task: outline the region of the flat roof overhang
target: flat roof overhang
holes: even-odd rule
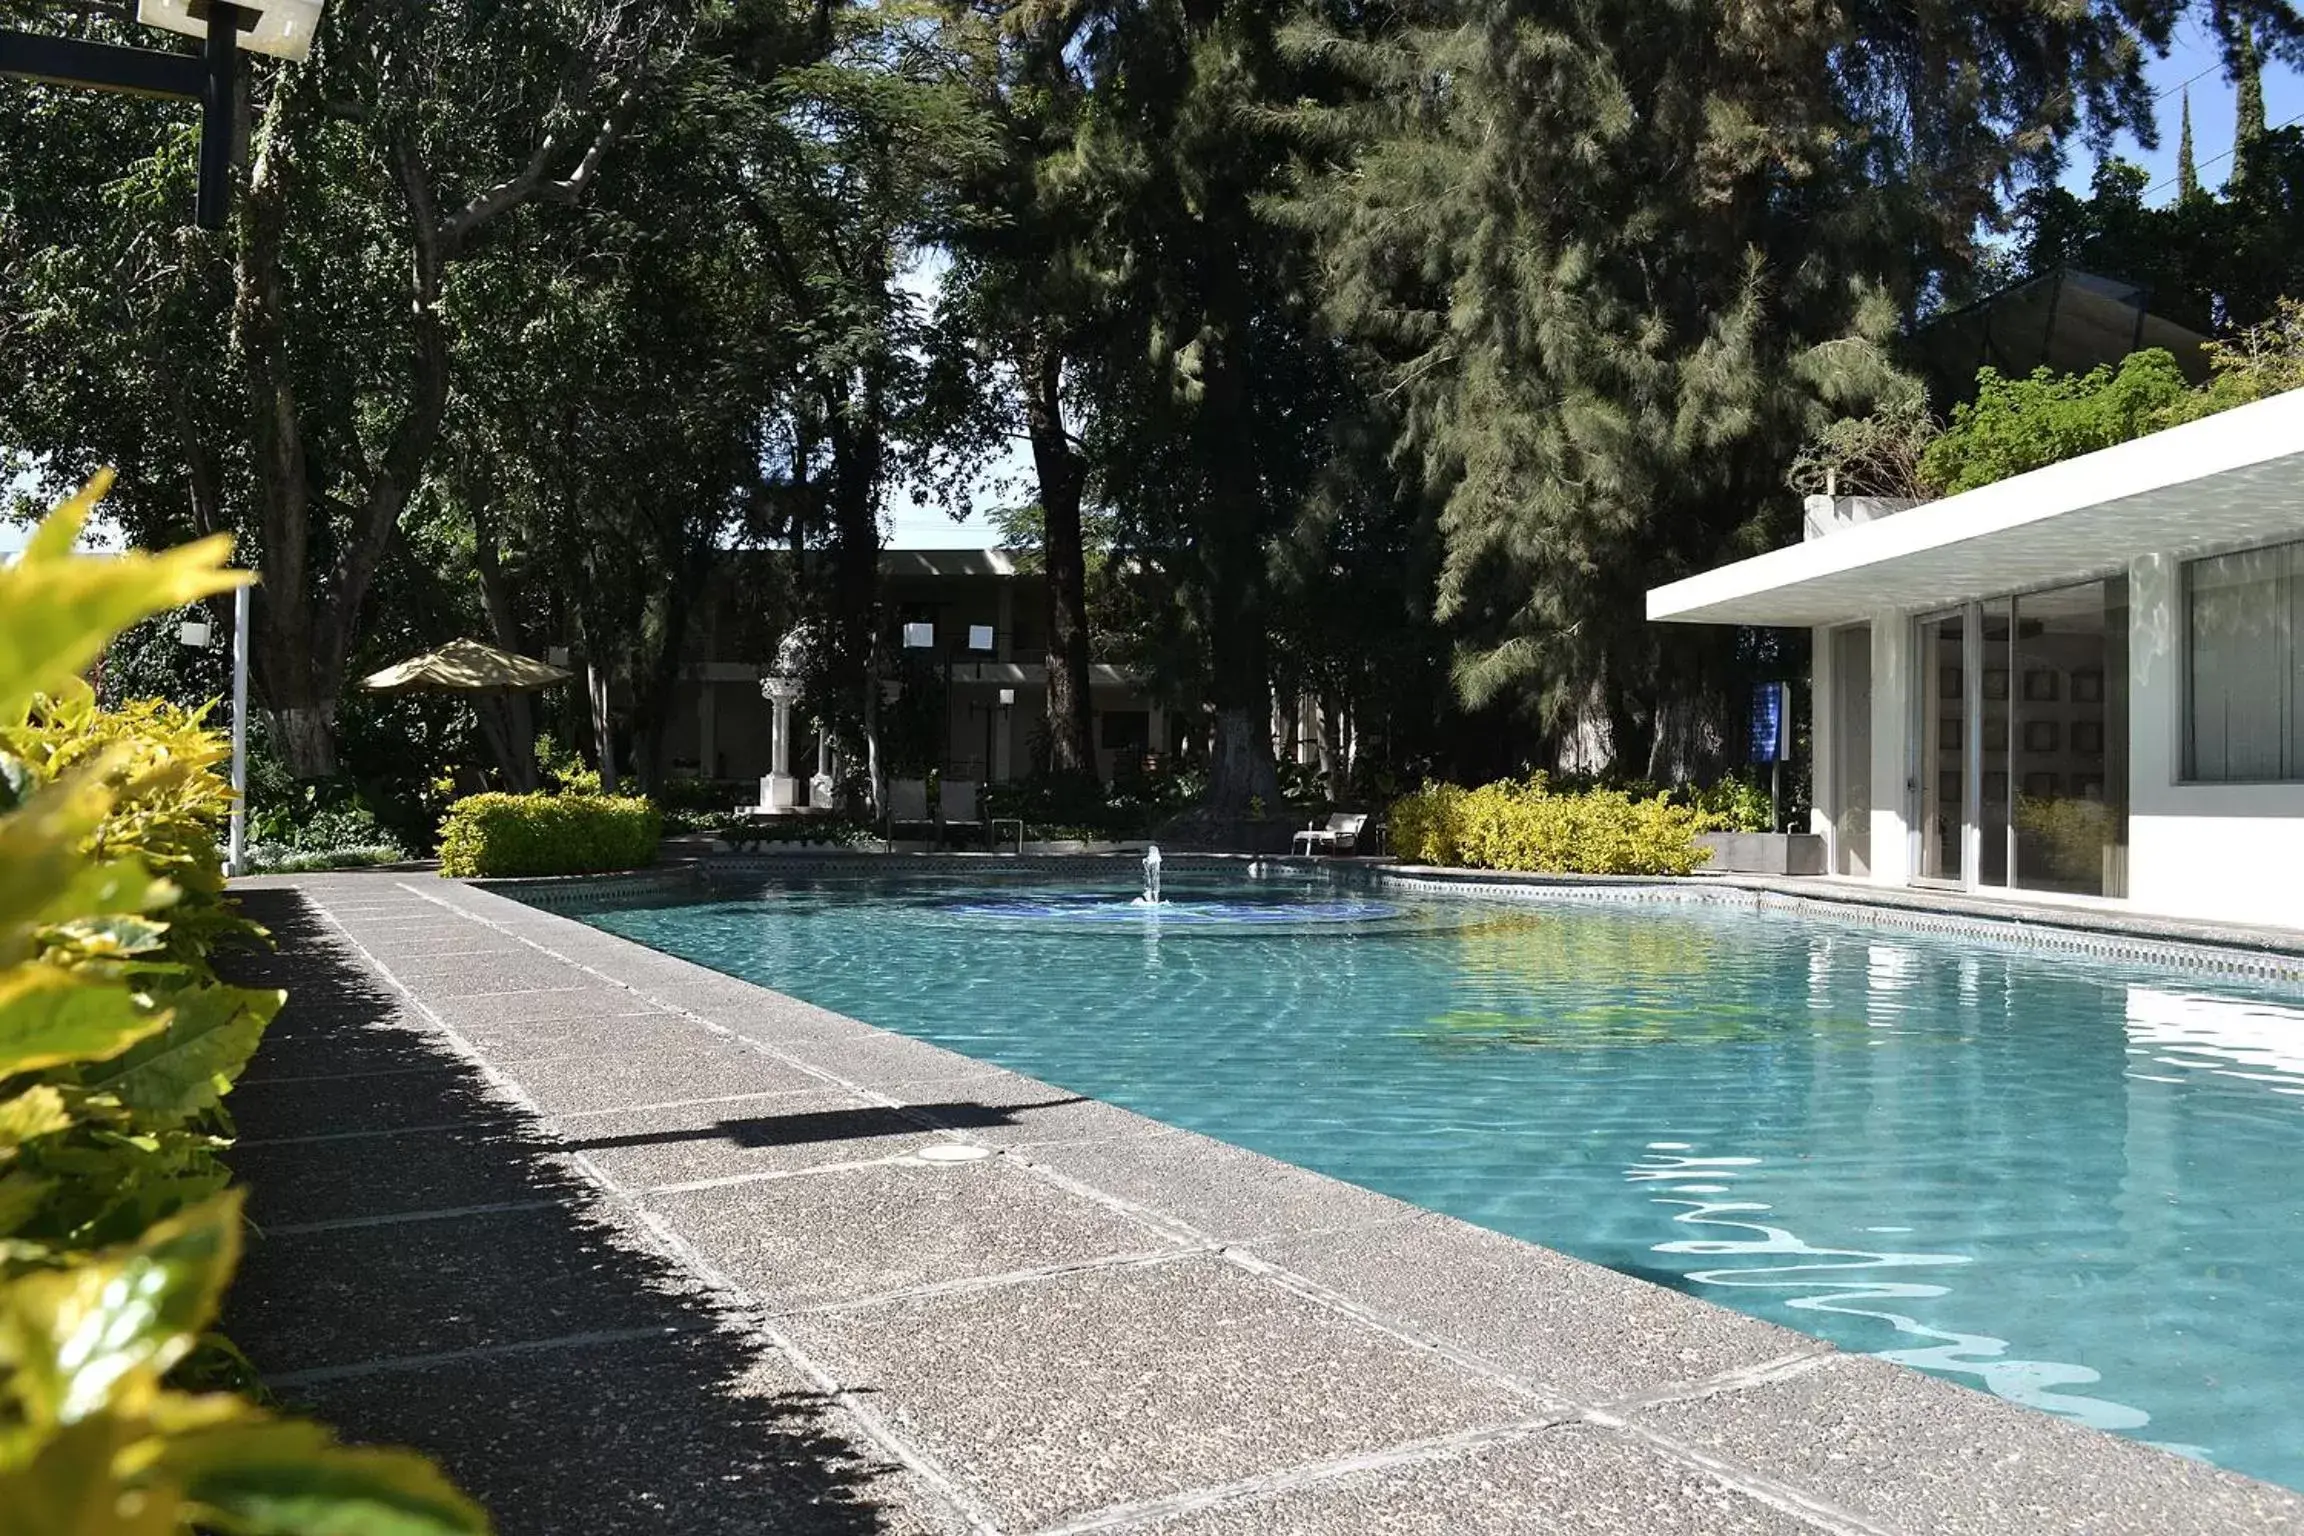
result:
[[[1922,610],[2119,572],[2135,556],[2156,551],[2186,554],[2304,534],[2304,390],[2297,390],[1651,590],[1646,608],[1650,621],[1808,627],[1853,621],[1880,610]]]

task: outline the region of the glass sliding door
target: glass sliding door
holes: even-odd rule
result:
[[[1872,698],[1871,633],[1869,626],[1859,624],[1834,631],[1830,637],[1832,688],[1834,873],[1861,878],[1871,874],[1870,820],[1872,804],[1871,723]]]
[[[1918,873],[1923,879],[1958,882],[1966,880],[1965,806],[1967,801],[1966,614],[1957,612],[1921,620],[1918,627],[1919,704],[1917,770],[1919,848]]]
[[[2011,668],[2015,883],[2020,888],[2114,897],[2125,895],[2128,804],[2128,603],[2124,577],[2020,596],[2016,601],[2016,631]]]

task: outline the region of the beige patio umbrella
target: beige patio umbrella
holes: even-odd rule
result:
[[[569,679],[571,672],[532,658],[519,656],[472,639],[456,639],[435,650],[400,661],[361,680],[362,689],[386,693],[425,691],[492,693],[533,690]]]

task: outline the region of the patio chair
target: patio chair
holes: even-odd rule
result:
[[[1299,849],[1307,856],[1317,852],[1333,854],[1357,854],[1359,838],[1369,818],[1365,813],[1339,813],[1332,814],[1324,825],[1316,821],[1295,833],[1292,842],[1292,854]]]
[[[971,841],[982,841],[987,828],[980,814],[980,787],[977,782],[965,780],[943,780],[939,786],[939,820],[944,829],[965,829],[971,836]]]
[[[885,810],[886,834],[893,839],[896,829],[901,824],[921,825],[931,820],[927,799],[927,782],[923,779],[894,779],[889,781]]]

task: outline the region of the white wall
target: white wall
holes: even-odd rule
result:
[[[2181,782],[2183,669],[2180,561],[2170,555],[2151,555],[2130,566],[2131,788],[2129,905],[2140,911],[2245,923],[2304,927],[2304,784],[2188,785]]]

